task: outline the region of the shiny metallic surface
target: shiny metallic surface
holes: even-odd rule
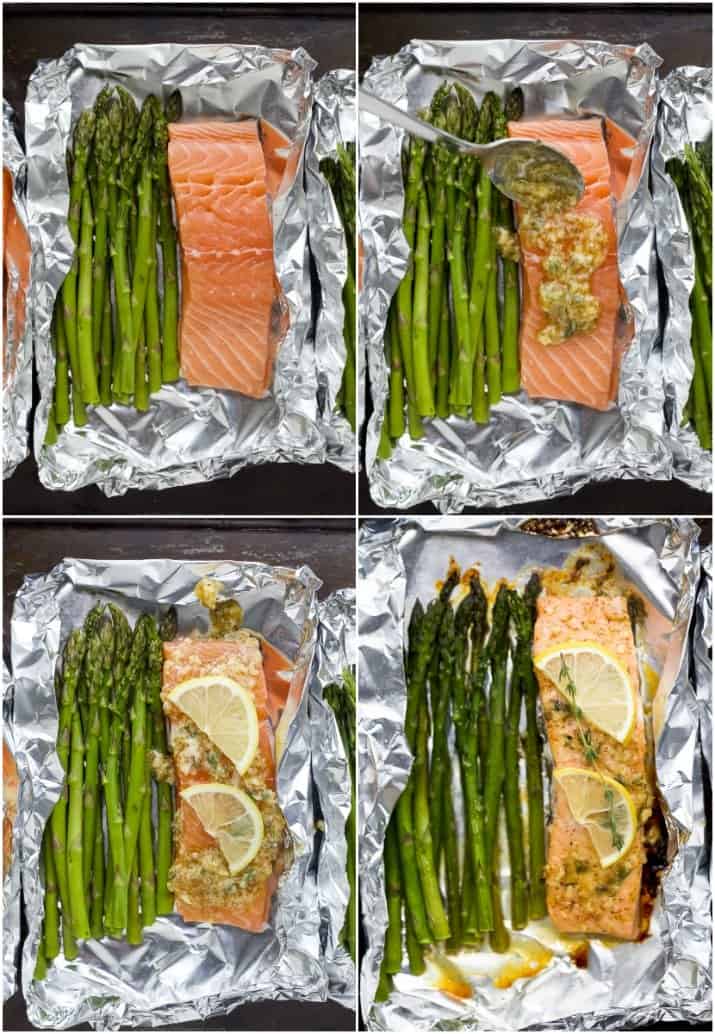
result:
[[[351,958],[340,942],[349,896],[349,888],[346,874],[347,846],[345,827],[351,804],[351,768],[354,772],[355,759],[346,757],[338,726],[331,708],[323,699],[323,689],[332,683],[342,681],[342,672],[347,668],[355,668],[357,657],[356,622],[356,593],[352,587],[335,592],[319,605],[318,636],[310,688],[309,705],[313,759],[313,776],[323,821],[322,837],[319,845],[317,881],[321,922],[321,936],[329,985],[329,997],[350,1009],[356,1009],[356,970]]]
[[[442,513],[460,512],[465,506],[501,506],[572,493],[589,482],[617,478],[668,479],[673,461],[664,426],[662,365],[658,344],[658,295],[654,241],[654,212],[648,184],[648,154],[654,131],[656,108],[656,70],[661,60],[646,43],[634,48],[595,41],[416,41],[407,44],[397,55],[374,60],[365,77],[365,87],[396,106],[415,112],[428,102],[438,82],[448,75],[468,85],[481,97],[490,88],[503,94],[506,85],[522,85],[526,117],[608,115],[637,139],[637,152],[624,198],[615,208],[620,275],[635,322],[635,335],[622,363],[617,405],[603,413],[570,403],[529,399],[524,392],[502,398],[485,427],[454,417],[425,422],[425,437],[414,442],[405,433],[386,461],[376,456],[388,383],[382,340],[390,301],[407,267],[408,251],[401,224],[404,195],[401,167],[402,133],[363,112],[360,117],[361,162],[360,219],[365,256],[364,288],[361,294],[361,328],[367,352],[374,407],[367,434],[366,461],[373,500],[384,508],[404,508],[431,501]]]
[[[311,339],[311,294],[307,238],[307,213],[303,174],[304,146],[310,125],[313,61],[305,51],[270,50],[261,46],[168,44],[137,46],[77,45],[59,59],[40,63],[29,82],[26,106],[26,135],[28,155],[28,211],[34,256],[32,291],[35,314],[35,350],[41,395],[35,418],[35,450],[41,482],[51,489],[74,490],[95,482],[106,495],[122,494],[129,488],[161,488],[230,476],[246,465],[265,462],[324,462],[326,446],[317,407],[317,374]],[[290,325],[279,347],[270,394],[259,401],[233,392],[190,387],[183,381],[162,386],[145,414],[125,406],[93,407],[85,428],[65,427],[56,446],[43,446],[54,376],[49,330],[54,301],[72,260],[72,244],[67,228],[68,184],[64,159],[72,125],[105,83],[121,83],[140,102],[150,91],[165,97],[180,88],[185,117],[232,118],[242,115],[265,119],[289,139],[285,174],[272,204],[275,267]]]
[[[19,951],[21,932],[21,866],[20,843],[20,796],[23,789],[18,785],[18,809],[12,833],[12,841],[9,870],[3,872],[2,943],[3,967],[3,1002],[15,993],[17,986]],[[3,660],[2,672],[3,739],[13,757],[15,753],[13,730],[13,706],[14,686],[8,669]],[[6,804],[3,796],[2,815],[4,820]],[[4,785],[8,784],[8,773],[4,772]]]
[[[684,409],[688,401],[694,366],[691,344],[691,317],[689,300],[694,284],[694,259],[692,238],[676,187],[666,171],[666,163],[673,157],[682,157],[685,144],[700,142],[713,135],[712,69],[687,66],[673,70],[659,86],[659,103],[655,142],[651,158],[653,197],[658,216],[656,224],[656,246],[667,294],[667,306],[662,337],[663,371],[668,429],[672,443],[675,476],[696,489],[712,492],[712,453],[702,448],[691,424],[682,425]]]
[[[356,137],[355,76],[352,70],[339,69],[326,73],[315,85],[312,120],[305,156],[309,246],[314,260],[320,288],[320,299],[314,331],[315,354],[318,382],[318,408],[327,441],[327,460],[347,471],[356,471],[356,438],[346,418],[336,407],[346,360],[344,336],[344,310],[342,292],[347,273],[347,254],[345,237],[339,213],[326,180],[318,167],[324,158],[335,157],[338,144],[354,143]]]
[[[363,524],[359,547],[359,633],[360,649],[359,766],[362,794],[359,818],[363,915],[368,944],[361,972],[361,1005],[370,1030],[409,1030],[621,1029],[667,1021],[684,1023],[707,1022],[711,1009],[712,930],[709,855],[706,839],[702,744],[711,736],[711,705],[700,677],[697,694],[690,675],[693,650],[691,633],[710,621],[710,608],[704,602],[697,526],[687,519],[596,518],[597,535],[563,539],[523,532],[523,518],[430,518],[371,521]],[[469,977],[474,990],[471,1000],[440,992],[433,965],[420,977],[411,976],[405,963],[387,1002],[374,1002],[387,920],[382,855],[386,824],[407,779],[412,759],[402,731],[406,697],[402,659],[407,619],[416,598],[431,598],[452,556],[463,568],[476,562],[489,583],[503,577],[522,585],[534,567],[562,567],[571,553],[599,542],[606,546],[617,563],[621,577],[641,594],[646,605],[645,655],[661,676],[652,706],[657,785],[667,825],[669,868],[665,871],[646,940],[632,944],[590,938],[586,968],[578,968],[548,922],[532,922],[522,933],[550,944],[555,954],[535,977],[515,979],[509,988],[496,989],[491,979],[503,958],[490,952],[461,952],[452,959]]]
[[[320,935],[321,919],[313,858],[315,842],[311,753],[312,738],[306,686],[317,639],[319,581],[307,566],[296,570],[257,563],[160,560],[106,561],[67,559],[47,574],[26,578],[16,597],[11,624],[13,677],[15,685],[15,741],[22,784],[32,788],[21,802],[23,885],[28,931],[23,950],[23,991],[31,1024],[56,1030],[87,1021],[97,1029],[115,1029],[122,1025],[150,1027],[205,1019],[229,1011],[241,1003],[263,999],[326,1000],[329,988]],[[254,935],[229,926],[184,922],[176,915],[157,918],[138,947],[110,938],[82,942],[76,961],[56,960],[41,983],[32,981],[43,910],[43,890],[38,874],[38,858],[44,825],[60,792],[62,776],[55,748],[57,717],[53,680],[56,662],[69,630],[79,624],[97,598],[119,604],[132,622],[145,610],[155,614],[171,604],[178,609],[179,633],[208,629],[208,616],[193,594],[197,580],[208,575],[221,581],[225,595],[238,599],[244,610],[244,626],[258,632],[286,654],[295,665],[285,709],[276,731],[277,795],[293,841],[294,863],[280,879],[266,932]]]
[[[16,466],[29,455],[29,419],[32,402],[32,311],[28,297],[23,334],[19,337],[13,311],[7,311],[7,321],[4,329],[2,403],[2,455],[3,477],[8,478],[14,473]],[[13,181],[12,200],[19,218],[27,228],[26,193],[27,169],[25,155],[16,134],[13,108],[3,99],[3,164],[10,171]]]

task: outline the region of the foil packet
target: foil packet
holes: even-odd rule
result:
[[[309,246],[315,265],[320,293],[314,332],[318,383],[318,406],[327,439],[327,459],[342,469],[353,472],[356,467],[356,437],[337,403],[347,356],[344,334],[345,311],[343,301],[343,288],[347,277],[348,259],[346,240],[341,218],[328,183],[320,168],[321,160],[336,157],[338,145],[356,142],[356,87],[354,70],[339,69],[327,73],[316,83],[311,128],[306,149],[306,195],[309,217]]]
[[[358,554],[360,589],[358,622],[360,647],[359,766],[361,776],[360,855],[362,905],[368,944],[361,971],[361,1006],[369,1030],[419,1030],[607,1029],[644,1028],[663,1022],[704,1023],[710,1017],[712,952],[709,861],[705,817],[705,793],[701,747],[710,713],[698,708],[691,676],[691,628],[700,580],[699,528],[690,520],[598,518],[582,529],[563,521],[515,518],[433,518],[374,520],[363,524]],[[375,1002],[387,919],[383,869],[383,846],[387,822],[408,779],[412,758],[403,733],[406,694],[402,661],[407,622],[415,598],[430,599],[452,556],[463,569],[475,562],[490,585],[502,577],[522,583],[534,568],[560,568],[585,556],[593,558],[595,575],[601,571],[638,591],[645,604],[644,649],[640,662],[651,667],[658,679],[652,706],[657,789],[667,828],[668,858],[646,940],[635,945],[589,938],[584,969],[549,943],[554,955],[532,979],[516,978],[507,988],[497,989],[483,967],[488,953],[471,956],[464,952],[452,958],[473,984],[473,997],[466,999],[442,992],[430,966],[422,977],[412,976],[404,966],[387,1001]],[[541,920],[521,932],[544,943],[548,924]],[[504,957],[489,954],[500,968]]]
[[[341,942],[349,896],[349,886],[346,873],[347,855],[346,822],[351,808],[351,767],[356,761],[347,758],[333,711],[323,697],[323,690],[331,684],[340,681],[346,668],[355,668],[357,656],[356,625],[356,594],[353,588],[337,590],[319,605],[318,637],[310,689],[309,706],[314,764],[313,773],[322,821],[322,834],[318,845],[317,881],[321,922],[321,936],[329,985],[329,997],[348,1009],[355,1009],[356,973],[352,959]]]
[[[3,681],[3,786],[4,790],[2,804],[3,842],[3,913],[2,951],[3,955],[3,1002],[11,997],[17,989],[17,971],[21,932],[21,865],[20,848],[21,828],[19,823],[21,787],[15,763],[15,753],[13,733],[13,683],[7,667],[3,661],[2,677]],[[15,793],[18,806],[13,820],[12,813],[8,813],[8,801],[5,794],[10,800]],[[8,841],[8,857],[4,856],[6,837]]]
[[[664,424],[661,358],[658,346],[658,296],[654,242],[654,210],[648,182],[648,158],[656,117],[656,70],[662,61],[646,43],[636,47],[593,41],[411,41],[395,56],[374,60],[363,80],[367,89],[413,114],[428,104],[437,85],[445,79],[458,80],[480,98],[490,89],[503,97],[507,89],[520,85],[524,93],[525,117],[597,115],[611,118],[637,141],[624,196],[615,208],[620,276],[634,321],[634,336],[622,362],[616,407],[601,413],[572,403],[528,398],[525,392],[501,398],[485,427],[454,417],[424,421],[425,436],[417,442],[403,435],[386,460],[377,456],[388,383],[383,341],[390,301],[408,266],[408,248],[402,229],[404,193],[401,159],[403,132],[362,111],[360,115],[361,167],[360,214],[365,260],[361,308],[374,410],[367,431],[366,461],[372,496],[379,506],[392,509],[432,502],[442,513],[459,512],[466,506],[502,506],[573,493],[589,482],[617,478],[668,479],[673,463]]]
[[[19,290],[17,271],[9,270],[11,280],[4,288],[4,303],[7,307],[3,349],[2,420],[2,451],[3,477],[8,478],[29,454],[29,421],[32,404],[32,308],[26,303],[29,296],[29,283],[26,288],[28,295],[17,300],[22,311],[9,305],[10,293]],[[27,165],[24,151],[17,136],[14,112],[9,103],[3,99],[3,164],[10,174],[12,183],[12,199],[7,203],[13,205],[19,219],[25,228],[28,224],[26,206]],[[7,240],[3,244],[7,251]],[[3,191],[7,188],[4,180]]]
[[[693,628],[692,650],[694,670],[694,679],[700,717],[701,745],[703,760],[709,778],[712,785],[711,765],[713,756],[712,751],[712,645],[713,623],[712,598],[712,545],[702,549],[701,565],[702,571],[696,606],[696,613]]]
[[[26,134],[28,161],[28,210],[33,246],[32,292],[35,314],[36,358],[41,397],[35,416],[35,450],[41,482],[48,488],[72,491],[95,482],[106,495],[119,495],[131,488],[163,488],[230,476],[246,465],[267,462],[324,462],[326,445],[317,409],[317,375],[311,337],[311,291],[307,241],[307,213],[303,173],[305,140],[310,126],[313,59],[301,48],[291,51],[245,45],[183,45],[166,43],[140,46],[77,45],[59,59],[41,62],[29,81],[26,105]],[[72,261],[73,247],[66,220],[69,192],[65,156],[73,124],[106,83],[123,85],[139,103],[150,92],[166,99],[173,90],[181,90],[184,117],[231,118],[243,115],[264,119],[288,139],[284,176],[271,202],[276,274],[283,293],[289,325],[278,350],[270,395],[253,400],[236,392],[190,387],[184,380],[162,386],[145,414],[125,406],[91,407],[86,427],[65,426],[55,446],[43,445],[55,378],[50,329],[55,298]]]
[[[712,453],[702,448],[691,423],[684,421],[684,411],[688,401],[694,370],[691,336],[692,321],[689,302],[694,285],[694,254],[692,237],[677,189],[666,169],[669,160],[683,155],[685,145],[698,143],[712,137],[713,121],[712,92],[712,69],[687,66],[673,70],[659,85],[659,103],[655,142],[651,158],[653,199],[657,210],[656,247],[667,295],[667,309],[662,335],[663,368],[667,429],[672,443],[674,475],[692,487],[707,492],[712,492]]]
[[[11,628],[12,665],[15,690],[15,739],[21,779],[32,792],[23,795],[19,818],[22,831],[23,885],[28,932],[23,949],[23,992],[30,1021],[36,1027],[60,1029],[87,1022],[99,1030],[195,1022],[229,1011],[242,1003],[263,999],[326,1000],[327,978],[320,943],[320,918],[314,869],[314,826],[311,739],[306,682],[312,664],[318,621],[316,593],[321,583],[307,567],[292,569],[261,564],[154,559],[111,561],[65,559],[48,574],[26,578],[15,599]],[[225,596],[237,599],[244,611],[244,626],[262,635],[292,661],[293,669],[287,700],[275,733],[278,801],[292,838],[294,859],[275,892],[269,924],[264,933],[252,934],[230,926],[185,922],[177,915],[159,918],[144,930],[144,943],[135,947],[109,937],[81,942],[78,957],[72,963],[57,957],[41,982],[32,981],[44,908],[43,885],[37,868],[43,830],[62,787],[62,771],[56,751],[57,715],[54,687],[55,665],[69,630],[81,623],[96,599],[118,604],[132,622],[143,612],[157,613],[172,605],[177,608],[179,634],[208,629],[209,617],[193,593],[198,580],[208,575],[220,582]]]

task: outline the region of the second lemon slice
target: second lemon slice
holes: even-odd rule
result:
[[[233,786],[216,783],[198,783],[182,791],[181,796],[195,811],[207,833],[215,838],[225,858],[232,876],[239,873],[253,860],[260,848],[264,835],[264,827],[261,813],[251,798],[241,790]]]
[[[611,866],[626,854],[632,845],[638,828],[637,813],[631,797],[627,790],[614,779],[586,769],[565,767],[555,769],[553,775],[565,793],[569,807],[575,821],[586,827],[603,868]]]
[[[633,730],[636,714],[634,691],[627,671],[620,661],[597,643],[586,641],[569,641],[552,647],[534,657],[534,666],[551,680],[561,693],[579,707],[585,719],[620,742],[625,742]]]
[[[178,684],[168,695],[168,699],[191,719],[202,732],[233,762],[239,774],[243,774],[251,764],[256,754],[259,738],[259,724],[255,705],[251,693],[236,681],[226,676],[209,675],[191,679]]]

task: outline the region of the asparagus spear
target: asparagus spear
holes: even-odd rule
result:
[[[67,222],[70,235],[75,246],[75,251],[70,269],[62,286],[61,292],[68,349],[73,377],[73,392],[79,394],[80,398],[84,398],[79,356],[78,325],[78,282],[81,210],[83,197],[86,192],[86,182],[87,168],[95,130],[95,121],[94,114],[90,109],[80,115],[75,130],[73,140],[73,157]]]
[[[343,673],[342,685],[334,684],[327,686],[324,692],[325,699],[334,712],[344,749],[349,771],[351,794],[351,805],[346,824],[347,854],[347,870],[349,889],[349,897],[343,933],[344,944],[355,962],[356,955],[357,906],[355,860],[356,846],[354,763],[356,749],[355,730],[355,718],[356,698],[354,677],[348,668]]]
[[[435,414],[428,328],[429,247],[431,228],[430,215],[426,191],[423,185],[419,192],[418,201],[417,239],[414,254],[414,286],[412,320],[412,339],[413,365],[417,410],[420,417],[431,417]]]
[[[85,749],[79,712],[76,708],[72,714],[70,765],[68,780],[69,795],[67,825],[67,874],[70,908],[73,931],[76,938],[81,939],[89,938],[91,933],[89,923],[86,894],[83,879],[83,768]]]
[[[446,259],[445,246],[447,215],[447,186],[446,165],[449,161],[449,151],[441,145],[431,147],[431,156],[432,160],[430,168],[432,193],[432,232],[429,264],[429,350],[432,366],[435,362],[438,354],[442,316],[442,307],[444,276]],[[434,93],[430,108],[430,120],[437,128],[446,129],[445,104],[450,92],[450,85],[445,82]]]
[[[55,359],[55,370],[54,407],[56,424],[60,428],[69,421],[70,410],[69,395],[69,385],[67,345],[64,330],[64,324],[60,317],[61,307],[57,304],[53,315],[51,327],[51,338]]]
[[[475,160],[470,156],[463,156],[459,162],[458,195],[452,223],[448,207],[449,231],[449,262],[457,336],[453,359],[449,400],[452,407],[457,410],[470,406],[472,397],[472,370],[476,337],[476,326],[470,316],[470,296],[465,258],[465,249],[471,196],[476,168]],[[468,91],[461,89],[459,94],[461,102],[461,128],[459,132],[463,139],[474,140],[478,117],[478,108]],[[450,110],[446,117],[450,122]]]
[[[147,658],[147,627],[152,620],[147,615],[143,615],[138,619],[135,631],[135,640],[138,636],[142,645],[141,658],[137,659],[136,676],[131,683],[134,691],[131,706],[131,752],[127,785],[124,828],[124,842],[127,869],[131,869],[136,856],[139,830],[146,791],[147,710],[146,706]]]
[[[162,377],[165,382],[176,381],[179,376],[178,325],[178,279],[177,238],[172,216],[171,197],[168,168],[168,122],[176,120],[171,116],[177,115],[173,101],[171,111],[168,104],[166,112],[157,111],[154,126],[154,144],[159,202],[159,238],[162,254],[163,291],[162,332]]]
[[[473,419],[480,424],[488,420],[487,400],[484,393],[485,369],[483,342],[484,337],[479,337],[482,326],[495,256],[493,244],[492,215],[492,194],[491,181],[485,169],[480,167],[478,180],[477,197],[478,212],[476,238],[473,258],[471,282],[469,297],[469,314],[471,333],[475,342],[479,339],[480,350],[475,356],[474,389],[477,393],[472,402]],[[477,143],[489,143],[492,135],[495,95],[489,92],[485,97],[480,111],[476,137]]]
[[[450,934],[449,922],[442,901],[434,858],[434,848],[430,826],[428,753],[429,717],[426,695],[423,691],[420,702],[414,768],[413,816],[416,850],[416,858],[423,898],[429,926],[433,940],[439,942],[446,941]]]
[[[104,907],[105,863],[103,828],[100,821],[96,826],[92,865],[92,881],[90,911],[90,924],[91,936],[97,940],[104,935],[103,911]]]
[[[390,310],[387,329],[390,356],[389,417],[389,436],[394,440],[399,439],[405,430],[404,415],[403,368],[400,351],[399,336],[394,306]]]
[[[383,958],[383,968],[388,975],[400,972],[402,960],[402,890],[400,872],[400,862],[397,827],[394,815],[389,822],[385,837],[384,858],[385,885],[388,916],[388,924],[385,935]]]
[[[423,949],[415,934],[413,923],[409,915],[406,916],[406,945],[408,957],[408,963],[411,974],[418,976],[425,972],[425,967]]]
[[[542,756],[542,747],[537,718],[538,687],[531,659],[531,652],[536,600],[541,590],[539,574],[532,574],[524,591],[524,602],[530,621],[528,654],[525,647],[525,656],[522,671],[524,683],[526,718],[526,757],[528,816],[529,882],[529,918],[538,919],[546,915],[546,904],[544,870],[546,858],[545,853],[545,824],[543,807]]]
[[[413,331],[412,299],[414,275],[414,255],[419,197],[422,180],[422,170],[426,149],[422,141],[412,138],[409,142],[403,223],[403,230],[410,253],[410,257],[407,271],[397,290],[396,297],[396,307],[398,331],[407,391],[408,421],[411,437],[418,438],[423,435],[418,409],[412,338]]]
[[[72,926],[72,916],[67,867],[67,818],[69,795],[68,780],[72,717],[75,707],[75,696],[85,649],[85,636],[81,630],[73,630],[68,638],[63,655],[63,673],[60,682],[61,694],[58,726],[57,753],[65,778],[61,793],[50,817],[51,838],[59,895],[62,908],[63,932],[63,950],[66,959],[76,958],[77,951]]]
[[[43,921],[42,950],[46,961],[52,961],[60,952],[59,934],[58,890],[50,827],[49,822],[45,828],[42,845],[41,862],[43,871],[45,887],[45,908]]]
[[[106,663],[106,653],[113,636],[111,624],[106,622],[88,636],[86,659],[86,678],[89,696],[88,722],[86,728],[84,790],[83,799],[83,880],[86,896],[90,891],[97,825],[101,823],[98,814],[101,804],[99,784],[99,763],[101,739],[101,721],[100,717],[102,673]]]
[[[152,817],[152,795],[150,750],[145,748],[145,787],[138,838],[138,868],[141,880],[141,899],[142,917],[144,925],[151,926],[157,917],[157,906]],[[151,725],[148,723],[147,736],[147,747],[151,748]]]
[[[442,785],[443,803],[444,857],[445,866],[447,911],[450,929],[450,938],[448,944],[449,950],[458,950],[461,944],[462,934],[461,925],[461,872],[460,857],[451,781],[451,772],[448,766]]]
[[[109,180],[112,166],[111,133],[105,95],[100,106],[99,114],[95,103],[96,126],[94,150],[97,166],[97,183],[95,207],[95,239],[92,295],[93,343],[95,355],[101,355],[108,265],[108,222],[109,200]]]
[[[511,917],[513,929],[524,929],[528,920],[528,891],[519,782],[519,727],[524,679],[523,669],[525,664],[530,664],[531,624],[527,607],[517,594],[512,592],[509,597],[509,607],[517,634],[517,642],[510,685],[505,737],[504,770],[504,801],[510,861],[511,885]]]
[[[172,860],[172,841],[173,799],[171,785],[163,780],[159,780],[155,773],[158,821],[157,834],[157,869],[156,886],[157,914],[162,915],[170,914],[173,910],[173,897],[168,886],[169,872]],[[151,634],[148,645],[148,669],[152,715],[152,742],[154,751],[163,757],[168,756],[168,744],[161,697],[162,663],[161,641],[167,641],[174,638],[176,633],[175,612],[172,620],[164,619],[157,635]]]
[[[100,401],[103,406],[109,406],[112,402],[112,392],[111,388],[112,372],[113,334],[111,298],[111,291],[108,278],[105,278],[105,292],[102,309],[102,322],[100,342]]]
[[[128,890],[126,939],[129,944],[134,945],[142,944],[143,939],[142,929],[144,924],[140,906],[140,894],[137,857],[135,857],[131,867]]]
[[[450,322],[449,299],[447,286],[444,282],[439,328],[439,335],[437,361],[437,368],[436,415],[445,420],[449,415],[449,384],[450,362]]]
[[[432,757],[429,779],[429,796],[430,820],[434,849],[435,864],[438,870],[443,844],[444,823],[443,819],[444,786],[448,782],[449,770],[448,723],[449,713],[450,691],[454,661],[454,618],[452,608],[447,606],[442,619],[435,654],[438,658],[438,673],[434,681],[437,687],[436,705],[433,709],[433,719],[434,723]]]

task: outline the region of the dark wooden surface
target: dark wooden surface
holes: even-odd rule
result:
[[[355,67],[355,12],[351,4],[185,4],[101,4],[8,4],[4,6],[4,94],[22,121],[27,81],[40,59],[58,57],[75,43],[237,42],[289,48],[304,47],[318,63],[316,77],[336,67]],[[122,497],[108,499],[94,486],[71,493],[46,491],[39,483],[34,458],[30,456],[4,484],[5,514],[28,515],[132,515],[155,514],[227,515],[352,514],[355,509],[355,477],[329,465],[266,465],[246,468],[231,479],[159,491],[131,491]]]
[[[712,59],[712,21],[710,4],[511,4],[439,4],[409,5],[360,3],[359,66],[362,75],[374,57],[396,52],[412,38],[439,39],[481,39],[584,38],[634,44],[647,41],[664,60],[660,70],[663,75],[675,67],[687,64],[710,66]],[[710,514],[712,506],[711,496],[694,490],[678,481],[654,482],[620,480],[590,485],[573,495],[504,508],[512,513],[567,514]],[[362,471],[359,490],[361,515],[385,513],[372,501],[366,474]],[[499,510],[469,508],[465,512],[495,513]],[[425,512],[433,509],[425,504],[406,512]]]
[[[355,585],[355,537],[353,520],[339,519],[328,521],[275,520],[251,521],[128,521],[112,524],[102,521],[4,521],[4,645],[8,657],[10,619],[15,594],[25,576],[48,571],[64,557],[113,559],[171,557],[193,561],[226,559],[255,561],[292,566],[307,564],[324,583],[319,594],[322,599],[338,588]],[[333,1003],[266,1002],[244,1005],[228,1016],[201,1022],[201,1029],[235,1031],[354,1030],[356,1014]],[[21,995],[16,993],[3,1007],[3,1029],[7,1031],[31,1030]],[[171,1029],[196,1029],[196,1024],[188,1023]]]

